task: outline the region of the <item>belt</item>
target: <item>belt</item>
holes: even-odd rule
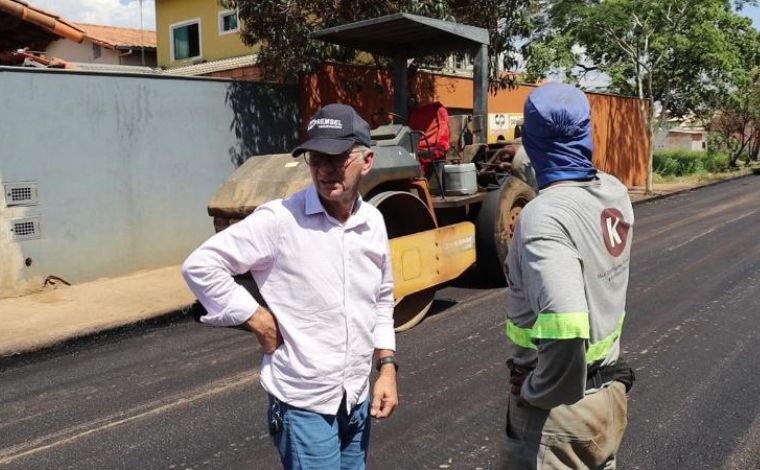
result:
[[[611,381],[618,381],[624,384],[627,392],[629,392],[636,378],[633,370],[628,364],[621,360],[619,360],[614,364],[602,367],[596,366],[589,368],[587,375],[586,389],[596,389]]]
[[[597,389],[610,382],[616,380],[622,382],[626,388],[627,393],[635,380],[635,372],[624,362],[619,360],[617,363],[603,367],[597,366],[591,366],[587,372],[586,390],[593,389]],[[526,376],[533,369],[514,365],[510,360],[508,364],[511,376]]]
[[[605,384],[614,380],[617,378],[617,367],[611,366],[607,366],[603,367],[595,367],[593,372],[588,370],[586,385],[586,389],[597,389],[601,387]]]

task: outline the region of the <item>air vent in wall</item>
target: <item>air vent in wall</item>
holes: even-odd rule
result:
[[[38,205],[38,187],[37,183],[31,182],[25,182],[23,183],[5,183],[4,186],[6,205],[9,206],[23,206]]]
[[[11,241],[19,241],[40,238],[40,228],[39,217],[25,217],[27,218],[11,219],[8,221],[9,227],[9,237]]]

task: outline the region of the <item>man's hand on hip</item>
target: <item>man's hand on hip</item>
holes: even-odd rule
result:
[[[396,378],[396,371],[394,365],[390,364],[381,368],[380,372],[374,384],[371,404],[370,415],[378,419],[383,419],[389,417],[394,411],[398,405],[398,400]]]
[[[248,330],[254,333],[265,354],[272,354],[283,342],[275,316],[266,308],[259,306],[253,316],[246,321],[245,326]]]

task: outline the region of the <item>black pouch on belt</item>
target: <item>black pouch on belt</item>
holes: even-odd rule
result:
[[[600,387],[605,383],[612,381],[618,381],[624,384],[627,393],[629,392],[633,384],[636,379],[634,370],[624,361],[619,359],[615,364],[602,367],[595,366],[590,368],[587,375],[587,389]]]

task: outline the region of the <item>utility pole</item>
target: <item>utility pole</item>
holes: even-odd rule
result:
[[[144,37],[143,16],[143,0],[139,0],[140,25],[141,57],[141,64],[144,68],[145,64],[145,55],[144,51],[145,47]]]

